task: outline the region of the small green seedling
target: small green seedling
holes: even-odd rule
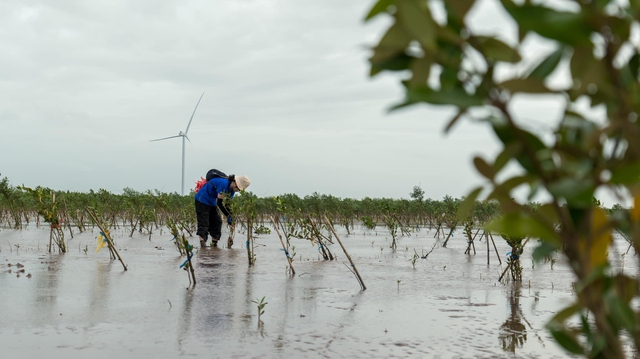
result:
[[[261,315],[264,314],[264,307],[269,303],[264,301],[266,297],[262,297],[261,299],[257,298],[251,302],[258,304],[257,305],[258,315],[258,321],[261,322]]]
[[[410,260],[414,269],[415,269],[415,265],[418,258],[420,258],[420,257],[415,250],[414,248],[414,254],[411,260]]]

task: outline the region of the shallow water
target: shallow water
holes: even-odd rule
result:
[[[564,263],[539,263],[533,269],[530,252],[536,243],[530,243],[522,258],[523,283],[500,283],[496,281],[507,264],[500,265],[492,247],[488,266],[486,242],[477,242],[475,255],[465,255],[466,243],[459,234],[450,240],[446,249],[438,245],[426,259],[418,259],[413,267],[411,261],[415,248],[418,254],[429,252],[436,241],[433,231],[423,229],[409,237],[402,237],[394,254],[387,234],[359,231],[355,236],[339,232],[367,287],[364,292],[346,265],[348,261],[337,243],[330,247],[339,260],[324,262],[309,241],[293,240],[297,254],[294,263],[296,274],[293,278],[286,271],[286,259],[276,234],[264,235],[257,238],[256,265],[249,268],[241,234],[237,234],[235,248],[208,248],[197,252],[194,259],[197,285],[190,289],[187,273],[178,268],[185,258],[178,255],[168,233],[154,235],[149,242],[147,235],[115,234],[116,244],[129,270],[125,272],[119,261],[110,261],[107,249],[95,254],[96,233],[77,234],[68,242],[69,254],[47,253],[48,229],[0,230],[0,301],[3,305],[0,317],[0,348],[6,358],[129,358],[173,358],[183,356],[201,356],[219,358],[392,358],[419,357],[442,358],[542,358],[567,357],[543,328],[549,318],[573,299],[572,286],[573,277]],[[255,299],[263,297],[267,303],[259,324]],[[509,250],[502,239],[496,238],[499,253],[504,257]],[[627,259],[625,270],[630,270],[631,260]]]

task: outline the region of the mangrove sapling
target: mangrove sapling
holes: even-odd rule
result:
[[[415,269],[415,265],[418,258],[420,258],[420,257],[415,250],[415,247],[414,249],[414,254],[411,260],[410,260],[414,269]]]
[[[186,249],[183,244],[184,234],[179,231],[178,226],[172,219],[168,219],[166,223],[166,225],[173,237],[170,241],[173,241],[176,246],[177,251],[178,251],[181,256],[186,254],[185,249],[186,251]]]
[[[243,222],[246,228],[246,233],[247,237],[246,242],[247,255],[249,266],[254,265],[256,260],[255,251],[255,238],[254,231],[257,221],[257,214],[256,203],[257,197],[252,192],[242,190],[239,197],[231,201],[232,214],[234,212],[234,221]],[[224,201],[228,201],[229,199],[225,197]]]
[[[464,233],[467,237],[468,246],[465,252],[465,254],[470,254],[471,247],[473,250],[475,256],[476,252],[476,251],[474,242],[476,237],[480,230],[479,228],[476,232],[475,235],[471,236],[473,229],[473,221],[471,220],[467,220],[464,224]]]
[[[261,319],[261,315],[265,313],[264,307],[269,303],[265,301],[266,296],[264,296],[260,299],[261,298],[256,298],[256,299],[251,301],[256,304],[257,304],[258,320],[259,323],[262,322]]]
[[[193,246],[189,243],[184,235],[180,235],[175,241],[180,241],[181,245],[182,245],[184,250],[187,255],[187,259],[183,262],[180,268],[186,271],[188,275],[190,286],[196,286],[196,279],[193,265],[191,260],[193,256]]]
[[[386,216],[385,217],[385,224],[392,238],[392,242],[390,246],[391,249],[395,250],[397,247],[397,236],[398,224],[396,220],[393,216],[388,215]]]
[[[50,227],[50,233],[49,252],[51,252],[54,244],[57,246],[59,251],[63,253],[67,251],[64,235],[64,231],[61,227],[62,217],[58,209],[58,202],[56,202],[56,193],[47,188],[37,187],[35,190],[24,186],[17,187],[18,188],[31,194],[36,201],[37,205],[37,213],[44,218],[45,222],[49,223]]]
[[[281,242],[282,248],[287,258],[287,259],[289,266],[292,275],[295,275],[295,271],[292,262],[293,262],[293,258],[292,257],[295,256],[295,253],[291,256],[288,251],[288,249],[284,242],[282,235],[279,229],[277,224],[273,218],[274,217],[270,217],[270,219],[276,231]]]
[[[511,276],[514,281],[522,282],[522,268],[519,257],[524,252],[524,247],[530,239],[528,237],[523,243],[523,238],[514,235],[510,236],[506,234],[502,234],[503,237],[512,248],[511,252],[508,253],[507,266],[498,280],[500,282],[506,273],[510,268],[511,272]]]
[[[121,263],[125,271],[128,269],[114,245],[112,238],[111,238],[109,230],[101,223],[93,210],[89,208],[84,209],[94,222],[94,223],[100,230],[100,235],[103,236],[110,251],[111,259],[117,258]]]

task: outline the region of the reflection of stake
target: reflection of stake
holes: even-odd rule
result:
[[[86,211],[94,221],[99,228],[105,236],[105,238],[107,241],[108,246],[111,252],[115,253],[115,254],[123,266],[125,271],[127,270],[127,267],[123,261],[113,243],[111,238],[110,237],[109,232],[104,229],[101,224],[98,220],[96,216],[91,209],[87,208],[86,207]]]
[[[338,242],[342,248],[351,265],[353,269],[353,271],[357,278],[361,286],[362,290],[366,290],[366,287],[356,267],[346,249],[337,234],[333,227],[326,216],[324,216],[325,221]]]
[[[278,235],[282,245],[284,251],[287,258],[292,275],[295,275],[295,271],[292,264],[292,259],[289,254],[287,248],[284,243],[282,236],[274,219],[270,215],[270,219]]]

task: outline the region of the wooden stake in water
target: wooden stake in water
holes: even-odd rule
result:
[[[112,240],[109,235],[108,231],[105,230],[95,214],[91,209],[87,208],[85,210],[94,221],[98,227],[104,235],[108,246],[110,251],[117,256],[118,259],[121,263],[122,264],[125,271],[127,270],[127,266],[126,266],[114,245]]]
[[[330,222],[326,216],[324,216],[324,219],[327,224],[328,227],[336,238],[341,247],[349,261],[353,270],[353,272],[356,276],[361,286],[362,290],[366,290],[366,287],[356,267],[347,251],[336,232]]]
[[[278,228],[278,226],[274,219],[270,215],[270,219],[278,235],[282,245],[284,251],[287,258],[292,275],[295,275],[295,271],[292,264],[292,259],[289,254],[287,247],[285,245],[284,241],[280,232]]]

